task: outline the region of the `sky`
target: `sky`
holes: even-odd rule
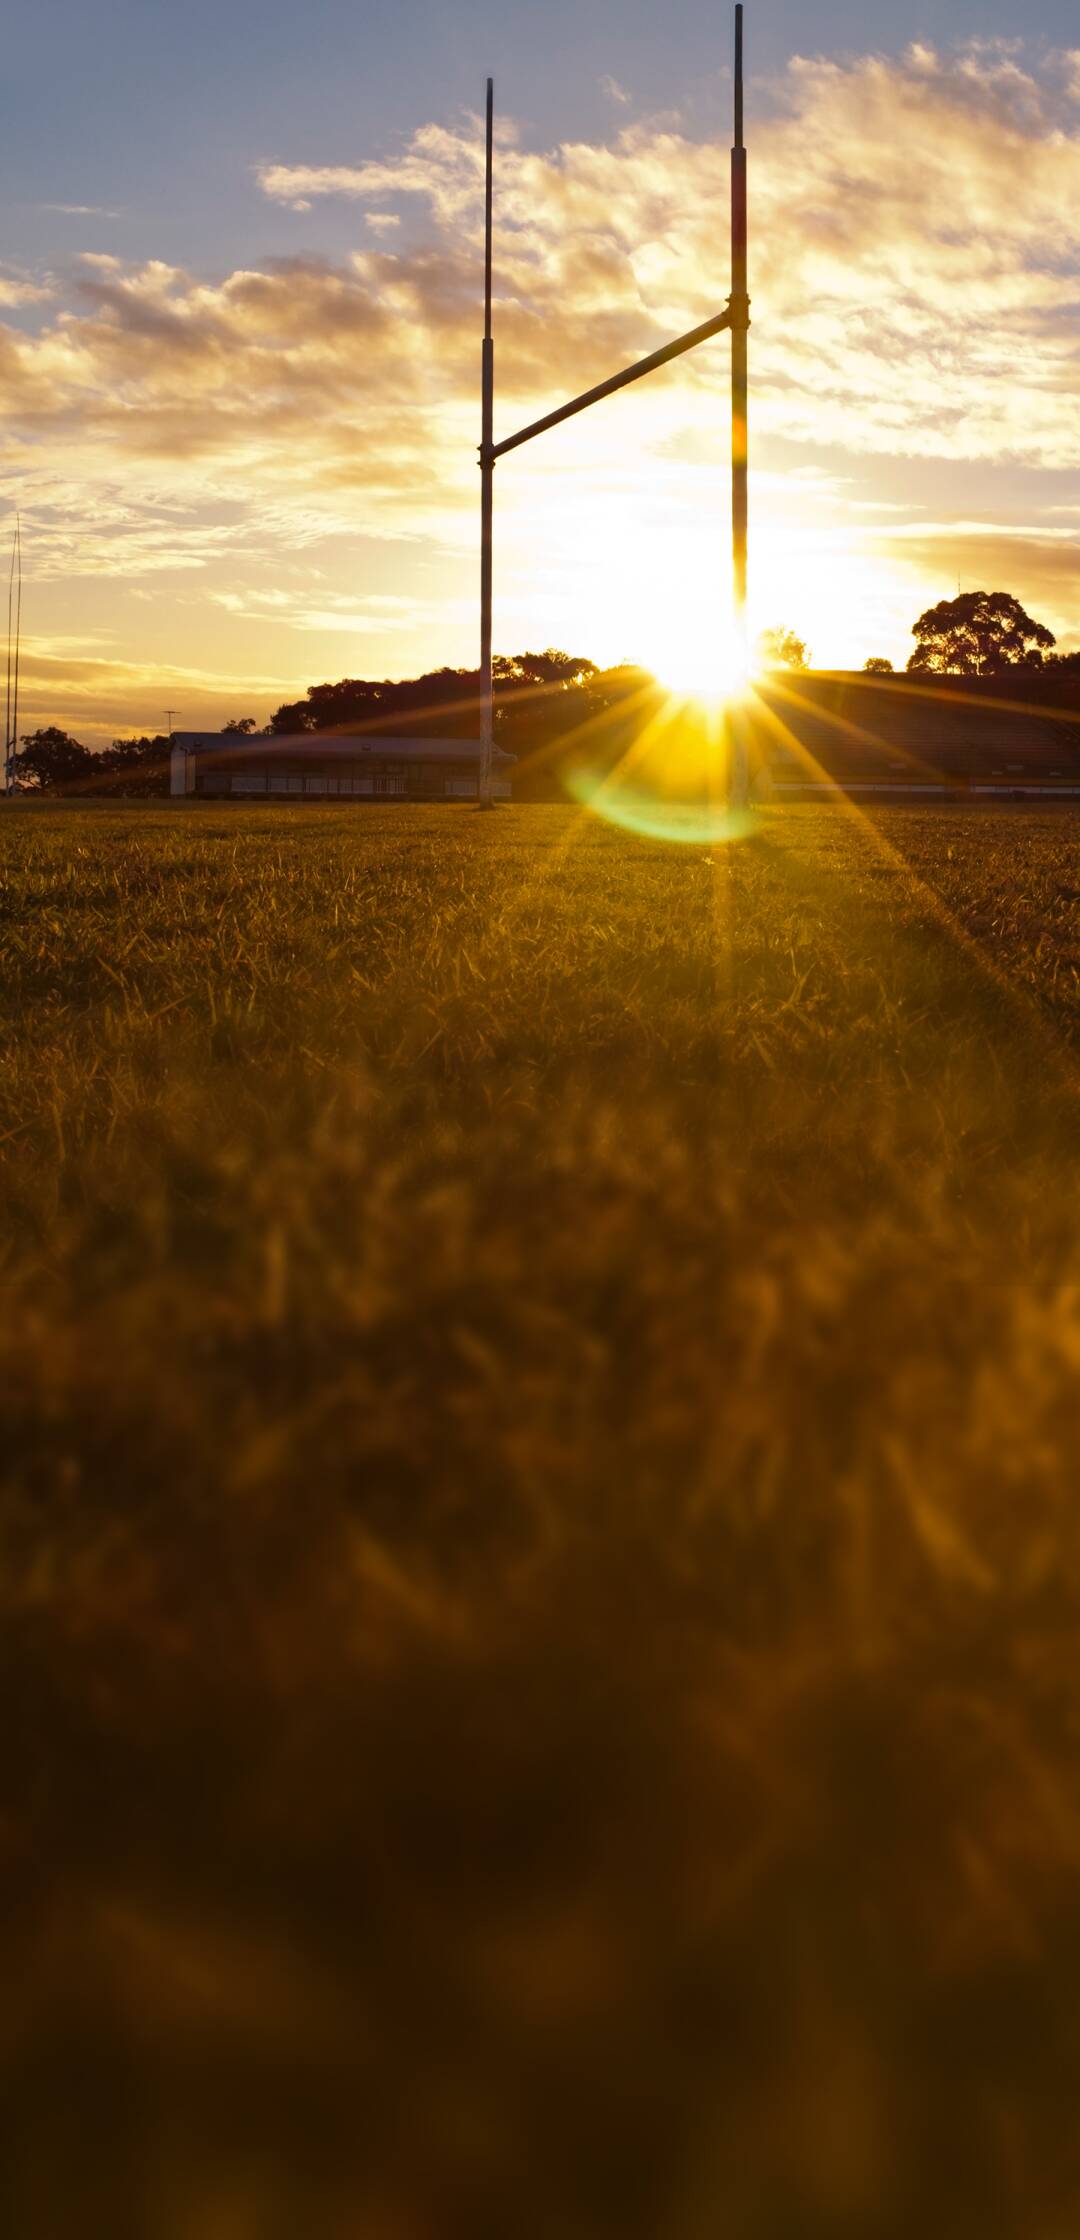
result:
[[[485,75],[496,78],[496,437],[721,309],[727,293],[731,8],[656,0],[366,0],[186,0],[34,0],[8,26],[7,223],[0,245],[0,509],[23,518],[24,587],[21,728],[57,721],[94,746],[120,733],[257,718],[324,678],[404,675],[477,660],[482,109]],[[1002,0],[746,1],[747,137],[750,153],[751,623],[795,629],[823,667],[907,659],[918,612],[961,587],[1011,590],[1070,647],[1080,643],[1080,30],[1074,0],[1006,10]],[[730,597],[727,340],[723,337],[502,462],[496,473],[495,646],[505,652],[556,644],[604,663],[636,658],[678,685],[722,642]]]

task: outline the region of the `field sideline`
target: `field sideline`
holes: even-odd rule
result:
[[[1080,809],[769,808],[743,844],[680,852],[560,808],[251,811],[155,806],[2,813],[4,1564],[5,2067],[10,2070],[0,2227],[27,2240],[80,2230],[163,2240],[829,2240],[1056,2240],[1080,2227],[1080,1518],[1076,1496],[1080,1351]]]

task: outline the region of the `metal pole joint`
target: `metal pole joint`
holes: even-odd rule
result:
[[[751,326],[750,314],[750,296],[744,293],[734,293],[727,298],[729,313],[729,323],[733,332],[747,332]]]

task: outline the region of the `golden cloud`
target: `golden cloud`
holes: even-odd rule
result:
[[[0,273],[0,307],[12,309],[47,301],[53,292],[50,286],[37,284],[10,274]]]
[[[258,176],[267,196],[286,207],[337,195],[371,207],[351,258],[287,257],[209,280],[159,260],[133,267],[102,253],[79,259],[63,296],[47,301],[53,281],[0,277],[0,300],[39,317],[0,325],[0,412],[10,444],[2,490],[32,512],[35,575],[144,575],[230,568],[245,617],[255,567],[355,530],[462,546],[474,531],[482,128],[470,118],[458,127],[426,124],[398,156],[358,164],[265,165]],[[1080,283],[1080,151],[1072,57],[1025,72],[1014,49],[987,41],[948,56],[915,46],[902,59],[795,60],[751,134],[753,433],[853,456],[889,455],[1063,468],[1080,462],[1080,367],[1075,312]],[[603,144],[528,151],[505,129],[499,153],[496,328],[500,412],[510,426],[710,314],[726,293],[727,149],[692,139],[669,120],[642,119]],[[671,472],[725,422],[723,344],[691,358],[617,408],[658,469]],[[335,631],[360,611],[313,582],[296,611]],[[1064,589],[1068,560],[1036,531],[1027,549],[1040,581]],[[901,556],[913,565],[936,547],[930,533]]]
[[[785,109],[755,130],[752,163],[755,423],[762,429],[851,449],[1067,463],[1080,458],[1080,395],[1074,306],[1080,277],[1080,144],[1054,87],[1022,72],[1013,56],[983,45],[949,61],[917,48],[901,61],[793,62],[783,89]],[[398,160],[348,166],[265,166],[265,192],[285,202],[331,194],[426,202],[436,239],[397,254],[367,249],[343,264],[296,257],[209,284],[157,261],[131,271],[111,257],[85,258],[69,304],[35,334],[1,330],[0,399],[10,427],[53,444],[92,433],[112,452],[178,463],[219,461],[279,492],[367,484],[374,496],[435,476],[461,483],[451,459],[476,388],[480,137],[471,122],[459,131],[426,125]],[[723,299],[727,152],[644,122],[604,146],[568,145],[546,155],[504,146],[500,157],[497,286],[500,396],[538,401],[705,315]],[[719,354],[690,361],[674,379],[691,389],[723,380]]]

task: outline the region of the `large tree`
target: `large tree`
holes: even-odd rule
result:
[[[978,590],[939,602],[920,616],[912,628],[918,644],[907,665],[909,671],[991,677],[1013,667],[1042,668],[1044,653],[1055,645],[1054,633],[1030,617],[1012,594]]]
[[[808,668],[809,658],[806,643],[793,631],[780,625],[763,631],[757,641],[758,660],[764,668],[804,671]]]
[[[57,726],[50,726],[22,736],[15,766],[17,784],[21,790],[56,791],[79,788],[93,779],[97,760],[89,749]]]

